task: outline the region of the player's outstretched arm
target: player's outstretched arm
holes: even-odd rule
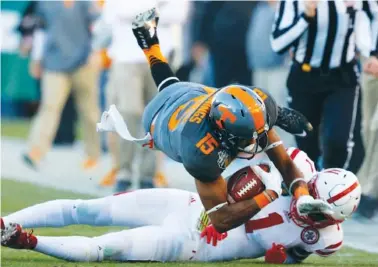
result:
[[[264,171],[258,167],[254,167],[254,171],[261,177],[265,185],[266,190],[253,198],[235,203],[231,204],[227,203],[227,185],[225,180],[221,177],[212,182],[206,183],[199,181],[201,180],[196,179],[196,186],[202,202],[214,227],[218,232],[222,233],[239,226],[246,222],[264,207],[276,199],[281,193],[281,175],[277,175],[278,171],[272,164],[270,167],[270,174]]]
[[[292,184],[296,179],[305,177],[302,172],[301,172],[291,159],[283,145],[281,144],[270,149],[266,151],[269,158],[274,164],[280,172],[285,183],[288,189],[290,188],[292,191],[288,193],[295,195],[297,197],[303,195],[309,195],[309,194],[306,182],[302,179]],[[269,144],[273,144],[281,141],[275,130],[271,129],[268,133],[268,140]]]
[[[332,214],[332,208],[326,201],[319,199],[315,199],[311,196],[310,196],[307,184],[303,178],[304,176],[302,173],[290,158],[282,144],[269,149],[266,152],[270,159],[281,173],[282,177],[288,188],[289,193],[293,195],[297,200],[297,208],[300,214],[304,215],[313,212],[322,212],[328,214]],[[271,145],[280,141],[280,139],[273,129],[268,132],[268,141]]]
[[[158,13],[155,7],[140,14],[133,20],[132,25],[134,35],[140,47],[143,51],[145,55],[150,66],[152,76],[159,91],[174,83],[179,82],[179,80],[174,74],[169,65],[167,59],[163,55],[160,48],[159,40],[157,34],[157,27],[159,19]]]

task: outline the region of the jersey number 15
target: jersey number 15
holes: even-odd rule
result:
[[[214,151],[214,149],[218,147],[219,145],[215,138],[209,133],[207,133],[205,137],[200,140],[196,145],[196,147],[200,149],[200,150],[203,154],[208,155]]]

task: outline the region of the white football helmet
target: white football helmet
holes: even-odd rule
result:
[[[290,147],[286,149],[286,150],[288,154],[293,161],[294,163],[304,175],[303,179],[304,178],[306,182],[309,182],[313,176],[317,173],[314,162],[311,160],[305,152],[300,150],[294,147]]]
[[[311,179],[308,184],[310,195],[317,199],[321,199],[329,203],[332,207],[333,214],[313,213],[305,216],[301,216],[297,213],[295,200],[293,201],[291,209],[294,221],[301,226],[313,226],[317,228],[323,228],[327,226],[343,222],[347,218],[356,210],[360,201],[361,193],[361,187],[356,176],[352,172],[338,168],[332,168],[330,169],[326,169],[320,172]]]

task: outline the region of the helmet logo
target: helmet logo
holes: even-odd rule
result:
[[[316,228],[312,227],[307,227],[302,230],[301,237],[302,241],[307,244],[312,245],[318,242],[319,238],[319,232]]]
[[[224,121],[229,120],[232,124],[236,121],[237,117],[226,107],[222,105],[221,104],[218,108],[218,109],[221,114],[221,116],[219,120],[216,120],[216,123],[220,129],[223,129],[222,121]]]

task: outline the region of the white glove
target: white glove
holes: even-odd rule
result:
[[[312,196],[308,195],[302,195],[304,196],[300,196],[298,200],[296,205],[297,209],[299,215],[302,216],[306,215],[310,213],[322,213],[331,215],[333,213],[331,205],[324,201],[325,200],[318,199],[314,199]]]
[[[251,168],[262,181],[264,183],[266,190],[271,190],[275,192],[278,196],[280,196],[282,192],[281,186],[282,178],[280,173],[273,163],[269,161],[268,165],[269,165],[270,172],[267,172],[262,169],[258,166],[252,166]]]

